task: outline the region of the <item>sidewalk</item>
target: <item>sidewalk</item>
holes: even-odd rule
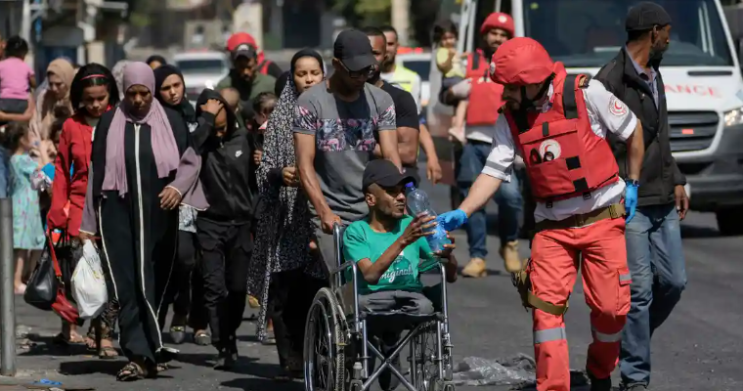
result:
[[[233,372],[213,371],[211,362],[215,355],[215,348],[198,346],[189,342],[175,347],[182,350],[178,360],[171,363],[171,369],[161,374],[158,379],[140,381],[133,383],[123,383],[115,381],[115,374],[126,362],[124,358],[113,360],[101,360],[87,351],[84,345],[62,347],[51,344],[52,339],[60,330],[61,322],[54,313],[41,311],[27,305],[20,296],[16,296],[17,352],[17,376],[13,378],[0,377],[0,391],[21,390],[26,388],[4,386],[10,384],[27,385],[35,381],[46,379],[63,383],[62,389],[89,389],[117,391],[155,391],[197,391],[218,389],[229,390],[252,390],[299,391],[304,389],[302,382],[280,383],[271,380],[279,371],[275,346],[264,346],[255,340],[255,326],[253,322],[245,321],[238,333],[239,339],[238,346],[241,357]],[[163,337],[167,345],[168,337],[166,332]],[[87,323],[80,333],[87,332]],[[248,310],[246,317],[253,312]]]

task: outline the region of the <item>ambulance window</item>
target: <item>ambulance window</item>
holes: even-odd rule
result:
[[[596,67],[601,66],[613,58],[626,41],[624,26],[625,17],[629,8],[641,0],[604,0],[600,1],[588,0],[525,0],[524,5],[524,25],[526,35],[536,39],[542,43],[555,60],[562,61],[569,67]],[[671,42],[668,51],[664,55],[663,65],[678,66],[713,65],[732,66],[732,60],[727,39],[714,0],[655,0],[667,10],[672,19]]]

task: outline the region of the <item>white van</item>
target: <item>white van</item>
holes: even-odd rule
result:
[[[738,52],[732,38],[719,0],[653,0],[665,8],[672,18],[671,43],[660,68],[665,83],[671,133],[671,147],[679,168],[687,176],[692,210],[716,213],[719,231],[727,235],[743,235],[743,83]],[[624,25],[627,10],[640,0],[463,0],[460,31],[468,31],[463,50],[472,51],[479,38],[475,35],[479,29],[470,27],[480,24],[488,13],[498,11],[509,13],[515,20],[516,36],[529,36],[543,44],[554,60],[563,62],[570,73],[587,73],[595,75],[601,67],[612,59],[627,41]]]

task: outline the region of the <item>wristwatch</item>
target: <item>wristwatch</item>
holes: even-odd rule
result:
[[[629,178],[625,180],[626,184],[636,186],[634,187],[639,187],[640,183],[638,180],[630,179]]]

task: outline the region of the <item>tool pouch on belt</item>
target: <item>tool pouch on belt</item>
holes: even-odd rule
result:
[[[513,275],[513,282],[519,292],[523,306],[527,309],[532,308],[538,309],[550,314],[558,316],[565,314],[568,309],[568,302],[563,306],[555,305],[542,300],[532,293],[529,275],[529,267],[532,260],[529,258],[524,261],[521,270]]]

